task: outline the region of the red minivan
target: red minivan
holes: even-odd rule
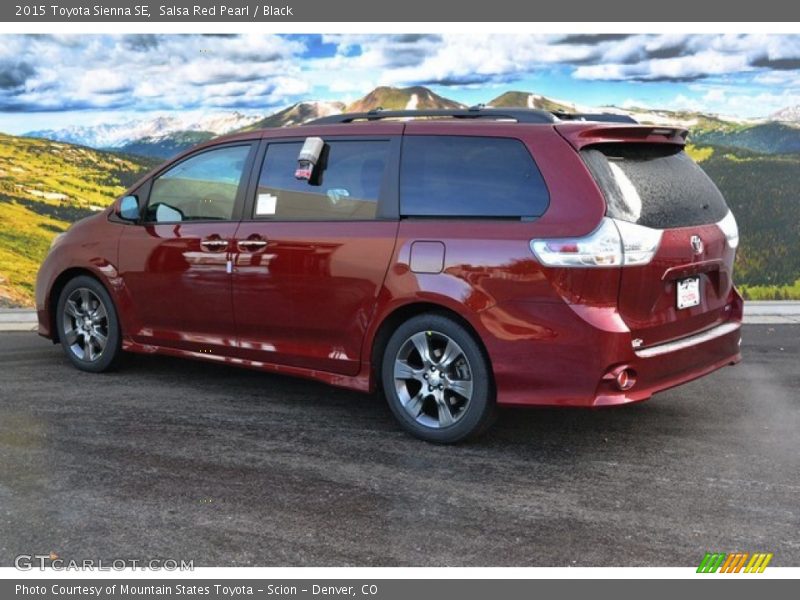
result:
[[[717,187],[684,152],[685,130],[622,122],[613,115],[554,115],[545,111],[479,108],[449,111],[378,111],[329,117],[303,126],[250,132],[216,139],[190,150],[143,178],[105,211],[79,222],[57,238],[38,275],[36,296],[40,334],[62,344],[68,359],[79,369],[97,372],[111,368],[123,351],[181,356],[306,377],[365,392],[381,389],[402,427],[429,442],[456,442],[488,427],[497,405],[606,407],[634,402],[739,361],[742,301],[731,280],[738,235],[736,223]]]

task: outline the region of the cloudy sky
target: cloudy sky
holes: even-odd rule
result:
[[[528,91],[583,104],[695,109],[742,117],[758,117],[800,103],[800,35],[486,35],[464,34],[422,35],[347,35],[243,35],[227,36],[173,35],[25,35],[0,35],[0,131],[15,133],[36,129],[124,120],[167,112],[205,112],[223,110],[269,113],[298,100],[323,99],[354,100],[378,85],[427,85],[440,94],[468,104],[487,101],[506,90]]]

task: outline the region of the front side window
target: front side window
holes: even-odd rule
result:
[[[177,222],[207,220],[232,220],[239,186],[250,149],[250,145],[227,147],[206,151],[181,162],[154,180],[146,213],[146,220],[150,222]]]
[[[535,217],[543,214],[549,204],[549,194],[541,173],[524,144],[517,139],[505,138],[455,136],[406,136],[403,141],[400,190],[401,216],[508,218]]]
[[[385,140],[355,141],[327,141],[310,181],[296,179],[297,159],[302,146],[302,142],[276,142],[269,145],[263,163],[253,215],[255,219],[293,220],[370,220],[376,218],[381,187],[388,159],[389,142]]]

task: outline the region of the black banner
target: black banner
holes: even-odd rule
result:
[[[145,580],[88,580],[64,579],[59,581],[43,579],[20,581],[0,581],[0,596],[6,600],[15,599],[85,600],[95,598],[106,600],[166,600],[170,599],[195,600],[301,600],[354,598],[364,600],[410,600],[457,598],[464,600],[493,598],[504,599],[529,599],[543,597],[602,598],[606,594],[621,598],[644,597],[653,600],[695,597],[692,592],[698,593],[696,580],[501,580],[405,580],[401,579],[383,580],[341,579],[319,580],[177,580],[167,579]],[[706,584],[704,593],[729,594],[734,597],[757,594],[776,597],[796,582],[790,580],[770,579],[757,582],[752,578],[705,575],[697,578],[716,579],[713,590]]]

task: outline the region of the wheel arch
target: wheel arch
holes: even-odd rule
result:
[[[402,323],[421,314],[436,314],[449,318],[465,328],[472,336],[483,354],[488,366],[491,380],[490,385],[495,390],[494,371],[491,357],[481,336],[469,320],[452,308],[440,303],[429,301],[412,301],[393,308],[382,317],[372,338],[370,352],[371,378],[377,391],[381,389],[380,367],[384,351],[393,331]]]
[[[90,269],[83,267],[71,267],[61,272],[56,278],[51,286],[50,291],[47,297],[47,304],[49,316],[49,323],[52,343],[60,343],[60,338],[59,329],[57,325],[58,319],[57,311],[58,301],[62,291],[69,281],[80,276],[87,276],[97,281],[106,290],[113,303],[114,297],[105,281]]]

